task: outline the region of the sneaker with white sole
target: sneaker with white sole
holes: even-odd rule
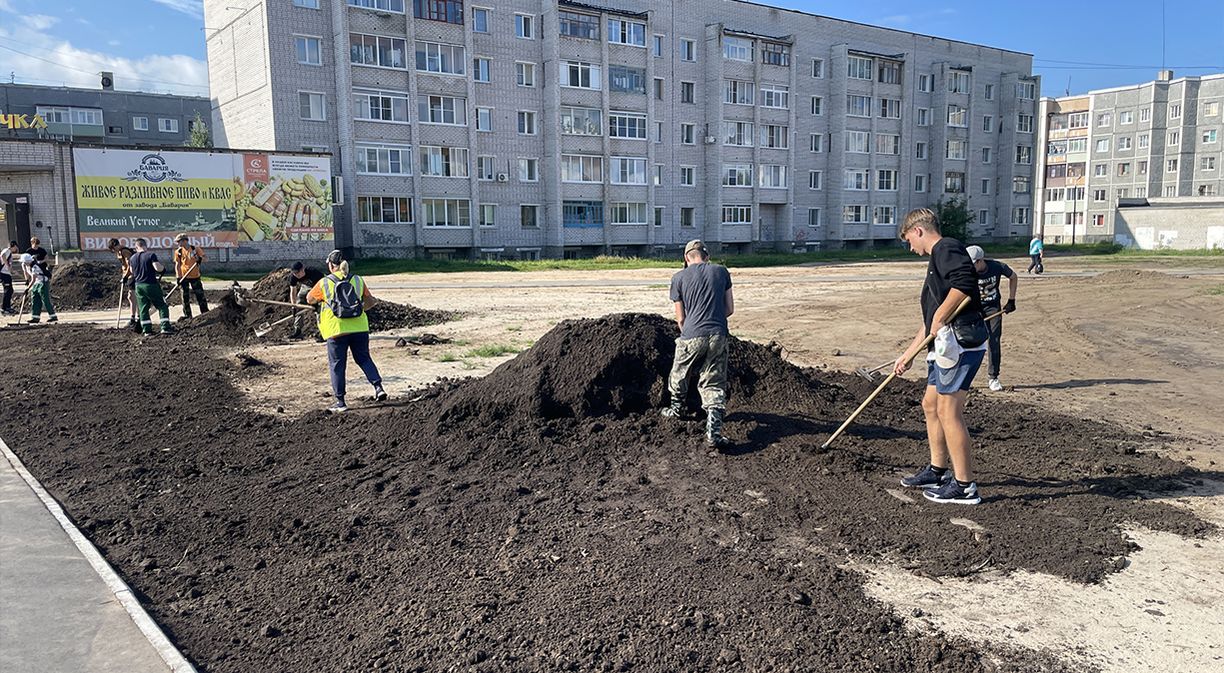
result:
[[[331,413],[343,413],[348,411],[348,408],[343,398],[338,398],[336,402],[332,406],[328,407],[327,411]]]
[[[382,402],[388,400],[388,395],[381,385],[374,385],[374,394],[373,399],[377,402]]]
[[[939,487],[925,490],[923,494],[925,498],[933,502],[945,504],[977,505],[982,501],[975,481],[963,486],[955,479],[951,479]]]
[[[929,464],[913,475],[901,479],[901,484],[906,487],[917,488],[932,488],[941,486],[952,479],[952,470],[946,469],[941,473]]]
[[[998,378],[989,379],[988,386],[990,390],[995,392],[999,392],[1003,390],[1003,387]]]

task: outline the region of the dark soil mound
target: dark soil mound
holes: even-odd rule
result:
[[[1027,568],[1090,583],[1113,571],[1133,547],[1122,528],[1135,525],[1192,536],[1213,531],[1191,513],[1144,496],[1209,476],[1148,452],[1160,443],[1104,423],[1045,413],[1012,401],[974,395],[968,411],[985,505],[965,509],[904,502],[884,490],[926,457],[918,383],[897,381],[829,453],[810,453],[873,386],[857,377],[794,368],[767,347],[733,341],[729,435],[738,445],[732,455],[710,456],[700,444],[701,420],[673,421],[658,417],[675,328],[657,316],[619,315],[564,323],[485,379],[436,384],[412,403],[359,408],[338,419],[320,412],[295,420],[249,413],[236,404],[243,369],[191,339],[130,340],[119,334],[73,328],[15,331],[0,353],[0,370],[17,371],[32,351],[41,354],[42,377],[58,382],[36,397],[10,396],[0,408],[0,427],[41,427],[39,438],[12,446],[111,562],[202,673],[269,671],[761,671],[1053,672],[1078,669],[1034,651],[978,645],[937,632],[909,630],[897,614],[866,596],[847,560],[881,560],[935,576]],[[172,376],[149,362],[191,361],[191,376]],[[976,534],[948,520],[968,516],[985,529]],[[125,377],[82,377],[79,372],[116,370]]]
[[[53,300],[58,310],[89,310],[114,309],[119,305],[120,279],[120,271],[117,263],[108,263],[77,261],[71,261],[57,266],[53,269],[52,276]]]

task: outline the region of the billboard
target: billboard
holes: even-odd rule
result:
[[[126,244],[138,236],[148,239],[151,248],[171,248],[176,233],[187,233],[195,245],[208,248],[232,248],[246,242],[283,241],[331,241],[334,236],[329,156],[296,156],[259,153],[230,153],[82,148],[73,148],[79,233],[83,250],[103,250],[109,238],[118,238]]]

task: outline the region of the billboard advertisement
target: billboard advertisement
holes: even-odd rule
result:
[[[138,236],[148,239],[151,248],[170,248],[177,233],[187,233],[194,244],[208,248],[231,248],[247,242],[284,241],[326,241],[334,239],[330,162],[328,156],[296,156],[259,153],[230,153],[81,148],[73,148],[80,240],[84,250],[102,250],[110,238],[118,238],[126,244]]]

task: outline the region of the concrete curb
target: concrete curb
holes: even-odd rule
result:
[[[126,584],[92,544],[71,521],[57,502],[32,475],[4,441],[0,438],[0,451],[60,525],[90,565],[103,581],[165,663],[173,673],[197,673],[195,669],[169,640],[157,624],[144,609]]]

